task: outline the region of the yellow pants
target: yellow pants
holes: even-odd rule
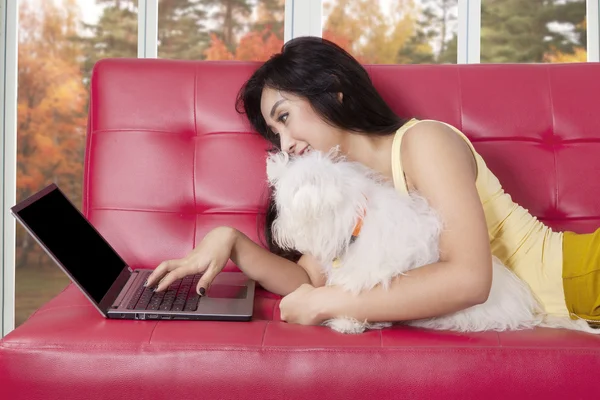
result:
[[[579,317],[587,320],[600,323],[600,228],[591,234],[578,234],[571,232],[564,232],[563,239],[563,283],[567,308],[572,315],[572,318]]]

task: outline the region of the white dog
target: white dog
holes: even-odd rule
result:
[[[393,278],[401,274],[409,275],[410,270],[439,260],[439,239],[443,226],[439,216],[428,204],[424,198],[416,193],[401,195],[384,179],[359,163],[347,161],[333,150],[326,154],[314,150],[292,159],[284,152],[273,154],[267,158],[267,174],[273,193],[278,215],[272,226],[274,240],[281,247],[312,255],[320,262],[329,285],[339,286],[353,293],[358,293],[378,285],[387,288]],[[598,333],[582,321],[572,321],[568,319],[545,319],[540,306],[528,286],[498,260],[494,256],[492,285],[488,300],[484,303],[443,317],[410,321],[409,325],[442,330],[470,331],[527,329],[536,326],[564,327]],[[387,322],[372,323],[341,317],[324,322],[331,328],[342,333],[360,333],[367,329],[375,329],[390,326]]]

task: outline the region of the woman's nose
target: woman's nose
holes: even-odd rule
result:
[[[286,152],[290,154],[294,151],[296,145],[296,141],[293,140],[288,138],[281,137],[281,150]]]

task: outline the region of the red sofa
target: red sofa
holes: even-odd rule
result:
[[[600,338],[588,334],[549,329],[504,333],[459,334],[398,327],[346,337],[323,327],[290,325],[279,321],[278,297],[259,289],[256,295],[254,317],[252,322],[105,321],[72,284],[0,342],[0,398],[5,399],[263,399],[349,399],[380,398],[467,399],[573,399],[597,397],[600,386]],[[96,65],[92,79],[83,194],[83,212],[133,267],[154,267],[163,260],[186,255],[211,227],[230,224],[259,241],[257,225],[264,207],[264,159],[266,144],[234,109],[235,93],[258,64],[229,62],[192,62],[146,59],[103,60]],[[554,228],[588,232],[600,225],[600,115],[597,111],[600,64],[510,65],[369,66],[375,85],[400,115],[443,120],[465,130],[513,198]]]

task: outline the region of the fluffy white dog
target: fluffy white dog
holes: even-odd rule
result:
[[[410,270],[439,260],[439,239],[443,226],[439,216],[428,204],[424,198],[416,193],[401,196],[390,183],[362,164],[345,160],[334,150],[328,153],[312,151],[291,159],[285,151],[273,154],[267,158],[267,174],[273,193],[278,215],[272,226],[274,240],[281,247],[312,255],[320,262],[329,285],[339,286],[356,294],[380,284],[387,288],[393,278],[401,274],[409,275]],[[493,274],[491,291],[485,303],[442,317],[405,322],[409,325],[434,329],[463,331],[504,330],[525,329],[540,325],[576,329],[597,333],[584,322],[567,319],[545,319],[541,309],[529,287],[497,259],[493,257]],[[330,328],[343,333],[360,333],[367,329],[375,329],[390,326],[388,322],[370,322],[341,317],[324,322]]]

